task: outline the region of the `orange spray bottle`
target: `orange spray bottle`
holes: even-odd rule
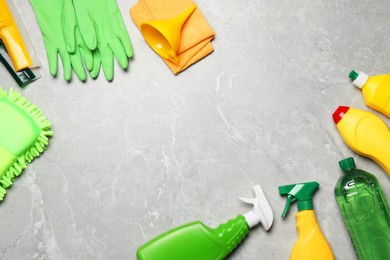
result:
[[[390,133],[388,128],[384,122],[377,116],[369,112],[344,106],[339,106],[337,110],[333,114],[333,119],[342,137],[347,145],[356,152],[377,162],[385,171],[390,176]]]
[[[279,187],[279,195],[287,195],[287,202],[281,218],[283,218],[289,210],[292,203],[298,201],[298,212],[296,215],[296,225],[298,233],[298,238],[293,248],[290,259],[293,260],[333,260],[334,256],[330,247],[318,224],[313,207],[312,197],[320,185],[316,182],[309,182],[297,184],[287,185]]]

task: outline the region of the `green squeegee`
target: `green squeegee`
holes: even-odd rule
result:
[[[14,182],[14,178],[20,174],[34,158],[38,157],[45,149],[48,144],[48,137],[52,136],[51,125],[39,108],[32,104],[19,94],[10,89],[8,93],[0,88],[0,203],[6,194],[6,189]]]

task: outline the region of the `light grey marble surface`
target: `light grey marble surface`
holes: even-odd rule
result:
[[[345,145],[332,120],[331,114],[340,104],[368,110],[358,89],[354,88],[348,78],[349,71],[356,68],[371,74],[389,73],[390,1],[343,0],[247,1],[196,1],[215,31],[215,52],[176,77],[146,44],[129,16],[129,8],[135,4],[135,0],[118,0],[119,5],[134,46],[135,54],[128,71],[122,71],[116,63],[114,82],[108,84],[102,74],[96,79],[81,83],[75,78],[69,85],[61,77],[50,77],[41,34],[28,0],[17,0],[17,5],[41,59],[43,78],[21,91],[0,66],[0,83],[6,89],[13,87],[42,109],[53,124],[54,135],[46,152],[32,163],[16,181],[0,206],[0,259],[135,259],[136,249],[148,240],[169,229],[194,220],[200,220],[211,226],[216,226],[241,213],[245,213],[249,208],[238,200],[237,196],[252,196],[251,186],[258,184],[262,186],[274,212],[274,225],[268,233],[261,227],[255,228],[229,259],[288,259],[297,235],[295,225],[296,205],[285,220],[280,219],[286,200],[277,194],[280,185],[316,180],[321,186],[314,199],[318,221],[337,259],[357,259],[334,198],[333,189],[340,173],[337,161],[353,155],[359,167],[375,174],[380,181],[386,195],[390,200],[390,182],[384,171],[371,160],[358,156]],[[390,124],[390,120],[378,115]]]

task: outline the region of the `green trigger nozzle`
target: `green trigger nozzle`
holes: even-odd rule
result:
[[[286,205],[283,212],[281,217],[284,218],[285,216],[288,212],[292,203],[294,203],[297,199],[291,195],[288,195],[287,198]]]
[[[312,199],[314,192],[319,188],[319,183],[315,182],[306,182],[308,183],[303,183],[281,186],[279,186],[279,195],[287,195],[286,205],[283,212],[281,217],[284,218],[288,212],[290,208],[292,203],[298,201],[298,210],[300,211],[305,210],[309,210],[313,209],[313,204]]]

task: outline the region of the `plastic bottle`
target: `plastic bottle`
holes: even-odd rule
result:
[[[350,78],[353,79],[353,84],[358,88],[362,89],[363,95],[366,105],[382,113],[388,117],[390,117],[390,75],[385,74],[381,75],[371,76],[368,75],[363,72],[356,73],[355,71],[351,71],[349,75]]]
[[[279,187],[279,195],[287,195],[287,200],[285,208],[282,214],[283,219],[289,210],[292,203],[298,201],[298,212],[296,215],[296,225],[298,233],[298,238],[293,248],[290,259],[293,260],[329,260],[334,259],[332,251],[318,224],[313,207],[312,199],[314,192],[318,189],[319,185],[317,182],[306,182],[308,183],[293,184]]]
[[[368,260],[375,260],[390,259],[390,212],[388,204],[376,177],[369,173],[356,168],[353,158],[348,158],[338,162],[344,174],[339,178],[334,191],[339,208],[352,240],[359,259]]]
[[[333,114],[333,119],[343,139],[350,148],[361,155],[371,158],[381,166],[385,170],[388,175],[390,175],[390,133],[388,128],[384,122],[377,116],[371,113],[361,110],[344,106],[340,106]]]
[[[30,55],[24,42],[21,34],[16,23],[12,14],[5,0],[0,0],[0,38],[4,43],[11,58],[14,67],[16,71],[19,71],[26,68],[31,67],[33,63]]]
[[[273,214],[269,204],[260,186],[257,185],[253,187],[256,195],[256,199],[245,199],[241,198],[244,202],[253,204],[253,209],[244,215],[239,215],[234,219],[232,219],[216,228],[211,228],[199,221],[194,222],[178,227],[158,236],[140,247],[137,251],[137,256],[139,260],[217,260],[222,259],[234,250],[246,236],[251,228],[260,223],[267,230],[271,227],[273,220]]]

